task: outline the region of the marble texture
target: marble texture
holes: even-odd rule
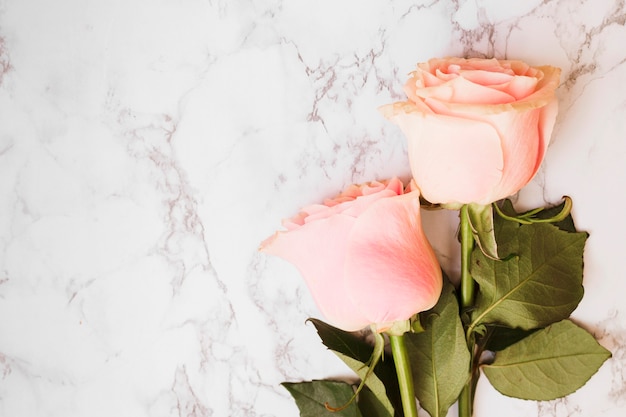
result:
[[[516,197],[519,208],[573,197],[576,224],[591,234],[585,253],[585,299],[572,316],[614,354],[584,388],[564,399],[539,403],[502,397],[481,378],[476,403],[476,416],[618,417],[626,410],[626,282],[624,278],[626,183],[626,8],[624,0],[456,0],[452,1],[116,0],[0,0],[0,416],[160,416],[297,416],[297,408],[279,382],[351,376],[346,367],[322,346],[306,317],[319,315],[301,279],[291,264],[257,253],[258,244],[303,205],[331,196],[350,183],[408,174],[405,140],[399,130],[377,113],[377,106],[403,98],[402,84],[415,63],[439,56],[470,56],[520,59],[564,68],[559,97],[561,108],[552,142],[540,174]],[[425,214],[428,229],[447,272],[456,274],[455,213]]]

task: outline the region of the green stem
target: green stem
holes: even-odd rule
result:
[[[472,404],[471,385],[467,384],[463,389],[460,394],[458,400],[458,417],[471,417],[472,413]]]
[[[469,219],[468,206],[464,205],[461,209],[460,216],[461,251],[461,282],[460,286],[461,298],[461,307],[464,309],[472,307],[474,303],[475,284],[470,274],[470,267],[471,255],[474,245],[474,239]]]
[[[412,374],[410,362],[408,356],[404,339],[404,335],[389,335],[391,347],[398,379],[400,391],[404,414],[405,417],[418,417]]]
[[[475,294],[475,283],[470,273],[470,267],[471,255],[474,245],[474,238],[469,219],[468,210],[468,206],[464,205],[461,209],[460,214],[461,254],[461,277],[460,290],[461,306],[463,310],[473,307]],[[458,413],[459,417],[471,417],[472,413],[473,398],[473,373],[471,368],[473,367],[473,357],[468,371],[470,374],[470,378],[460,394],[458,402]],[[468,338],[468,347],[472,356],[474,347],[470,337]]]

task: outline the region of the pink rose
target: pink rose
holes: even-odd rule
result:
[[[381,329],[390,326],[393,322],[406,320],[415,314],[433,307],[439,297],[442,287],[442,277],[440,267],[433,251],[422,230],[420,218],[419,192],[408,189],[406,193],[400,180],[393,178],[392,180],[351,186],[336,197],[321,204],[305,207],[296,217],[284,221],[285,231],[278,232],[261,244],[261,251],[281,257],[295,265],[303,276],[321,312],[331,324],[347,331],[358,330],[375,323]]]
[[[418,65],[404,87],[409,101],[399,102],[381,107],[381,112],[398,125],[407,137],[411,170],[422,195],[430,202],[454,205],[470,203],[488,204],[516,193],[532,179],[542,162],[554,126],[557,113],[557,101],[554,93],[559,83],[560,69],[548,66],[531,67],[522,62],[491,59],[473,59],[447,58],[435,59]]]

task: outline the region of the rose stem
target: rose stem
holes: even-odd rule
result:
[[[399,385],[404,414],[405,417],[418,417],[411,367],[406,348],[404,337],[404,335],[389,335],[392,353],[394,359]]]
[[[461,207],[460,218],[461,248],[461,282],[460,286],[461,296],[461,308],[466,309],[472,307],[474,302],[475,283],[470,274],[470,267],[471,255],[474,244],[474,239],[469,219],[468,204]]]
[[[460,287],[461,309],[465,310],[472,307],[474,302],[475,283],[470,274],[470,263],[471,255],[474,245],[474,239],[469,218],[468,205],[463,205],[460,211],[461,257],[461,280]],[[461,392],[458,402],[458,413],[459,417],[471,417],[472,413],[473,398],[472,397],[473,373],[471,369],[469,371],[472,376]],[[470,353],[473,357],[473,343],[470,343],[471,338],[467,338]],[[471,359],[469,364],[473,363],[473,359]]]

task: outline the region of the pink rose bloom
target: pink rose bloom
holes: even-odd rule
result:
[[[408,139],[409,157],[413,176],[424,198],[433,203],[456,205],[471,203],[488,204],[516,193],[532,179],[544,157],[557,116],[557,101],[554,93],[559,83],[560,69],[548,66],[532,67],[520,61],[481,59],[445,58],[419,64],[405,85],[408,101],[394,103],[381,107],[381,113],[398,125]]]
[[[432,308],[436,303],[442,290],[442,276],[439,264],[421,226],[419,192],[408,189],[405,194],[401,180],[394,178],[392,180],[351,186],[336,197],[321,204],[305,207],[296,217],[284,221],[285,231],[278,232],[262,243],[260,251],[281,257],[295,265],[303,276],[319,309],[331,324],[347,331],[355,331],[375,323],[378,329],[389,327],[393,322],[406,320],[417,313]]]

